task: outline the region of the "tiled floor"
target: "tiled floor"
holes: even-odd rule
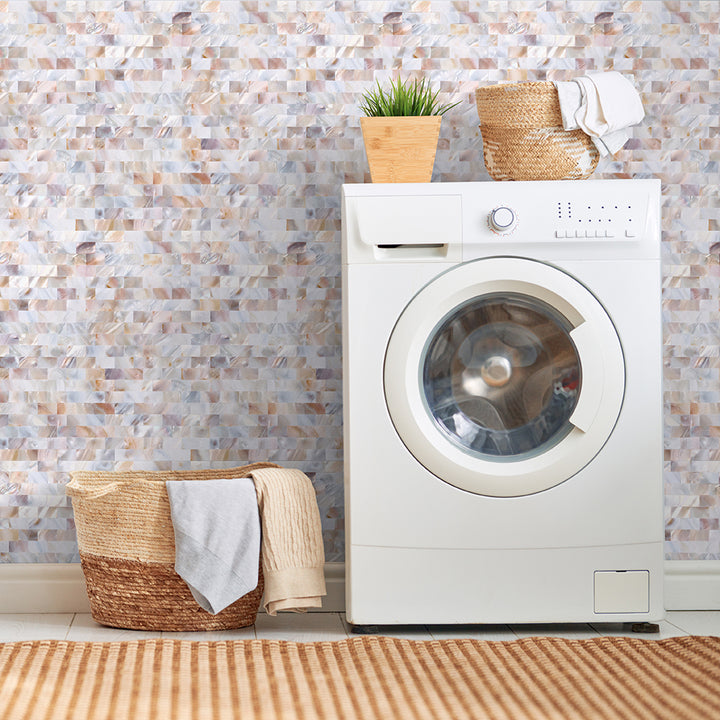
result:
[[[256,626],[233,631],[198,633],[164,633],[121,630],[104,627],[95,623],[88,614],[69,614],[0,614],[0,642],[43,639],[61,639],[77,641],[110,641],[164,637],[201,640],[265,638],[303,642],[339,640],[352,635],[343,613],[281,614],[273,618],[259,613]],[[536,635],[581,638],[624,635],[655,639],[686,635],[707,635],[720,636],[720,611],[670,611],[660,626],[660,634],[633,634],[629,624],[578,625],[448,626],[380,627],[378,634],[421,640],[466,637],[489,640],[510,640]]]

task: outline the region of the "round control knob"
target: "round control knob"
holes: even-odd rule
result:
[[[492,210],[489,217],[489,224],[491,229],[499,233],[509,233],[514,229],[517,220],[514,211],[506,206],[501,206]]]

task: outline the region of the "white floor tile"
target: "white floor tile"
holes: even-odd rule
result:
[[[109,628],[95,623],[89,614],[75,614],[0,614],[0,642],[49,639],[65,639],[75,641],[119,641],[160,637],[196,640],[270,639],[303,642],[340,640],[360,635],[352,633],[343,613],[310,613],[306,614],[282,613],[274,617],[259,612],[255,627],[227,631],[163,633]],[[633,633],[629,623],[525,625],[401,626],[378,626],[372,634],[419,640],[448,639],[465,637],[486,640],[507,640],[536,636],[580,638],[627,636],[649,639],[660,639],[691,634],[720,636],[720,611],[669,611],[666,620],[659,623],[660,634]]]
[[[243,640],[254,640],[256,637],[254,626],[249,627],[227,630],[192,632],[174,632],[164,631],[161,636],[166,639],[188,640],[201,641],[220,641]]]
[[[667,622],[691,635],[720,636],[720,611],[668,611],[666,617]]]
[[[108,642],[138,640],[162,637],[160,632],[132,630],[108,627],[95,622],[89,613],[77,613],[74,618],[65,639],[72,641],[89,642]]]
[[[660,632],[656,634],[654,633],[638,633],[632,631],[632,623],[593,623],[592,626],[600,635],[608,637],[633,637],[652,640],[657,640],[689,634],[665,620],[658,623]]]
[[[65,639],[73,617],[72,613],[54,614],[0,614],[0,642],[9,642],[29,640],[60,640]]]
[[[518,639],[509,626],[505,625],[461,625],[455,626],[449,625],[433,626],[432,625],[427,628],[434,640],[469,638],[478,640],[497,641],[504,641]]]
[[[341,618],[349,637],[358,637],[364,634],[379,636],[393,637],[412,640],[432,640],[433,638],[426,626],[422,625],[395,625],[363,626],[366,632],[353,632],[350,625],[347,621],[345,615],[341,614]]]
[[[511,625],[511,630],[518,638],[537,637],[555,637],[573,639],[582,639],[598,637],[601,634],[591,626],[587,624],[577,623],[567,624],[527,624]]]
[[[270,616],[264,613],[258,613],[255,629],[257,639],[270,639],[303,642],[329,641],[347,639],[347,634],[342,621],[338,613],[280,613],[275,616]]]
[[[434,639],[426,626],[414,625],[394,625],[392,626],[379,626],[377,632],[370,633],[374,635],[397,638],[409,640],[428,641]],[[350,633],[351,636],[359,636],[355,633]]]

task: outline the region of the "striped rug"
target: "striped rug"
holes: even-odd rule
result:
[[[368,718],[388,720],[423,719],[622,720],[707,720],[720,717],[720,638],[689,636],[658,641],[633,638],[600,638],[588,640],[533,638],[504,642],[453,640],[426,642],[366,636],[335,642],[296,643],[270,640],[211,642],[163,639],[107,643],[92,642],[32,641],[0,645],[0,716],[4,719],[116,719],[141,720],[241,718],[245,720]]]

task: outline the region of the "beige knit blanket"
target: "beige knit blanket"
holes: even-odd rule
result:
[[[309,608],[321,607],[321,597],[326,595],[324,575],[324,554],[320,518],[315,491],[308,477],[300,470],[270,467],[252,471],[260,511],[262,538],[262,562],[265,585],[263,604],[267,613],[272,616],[280,610],[304,612]]]

